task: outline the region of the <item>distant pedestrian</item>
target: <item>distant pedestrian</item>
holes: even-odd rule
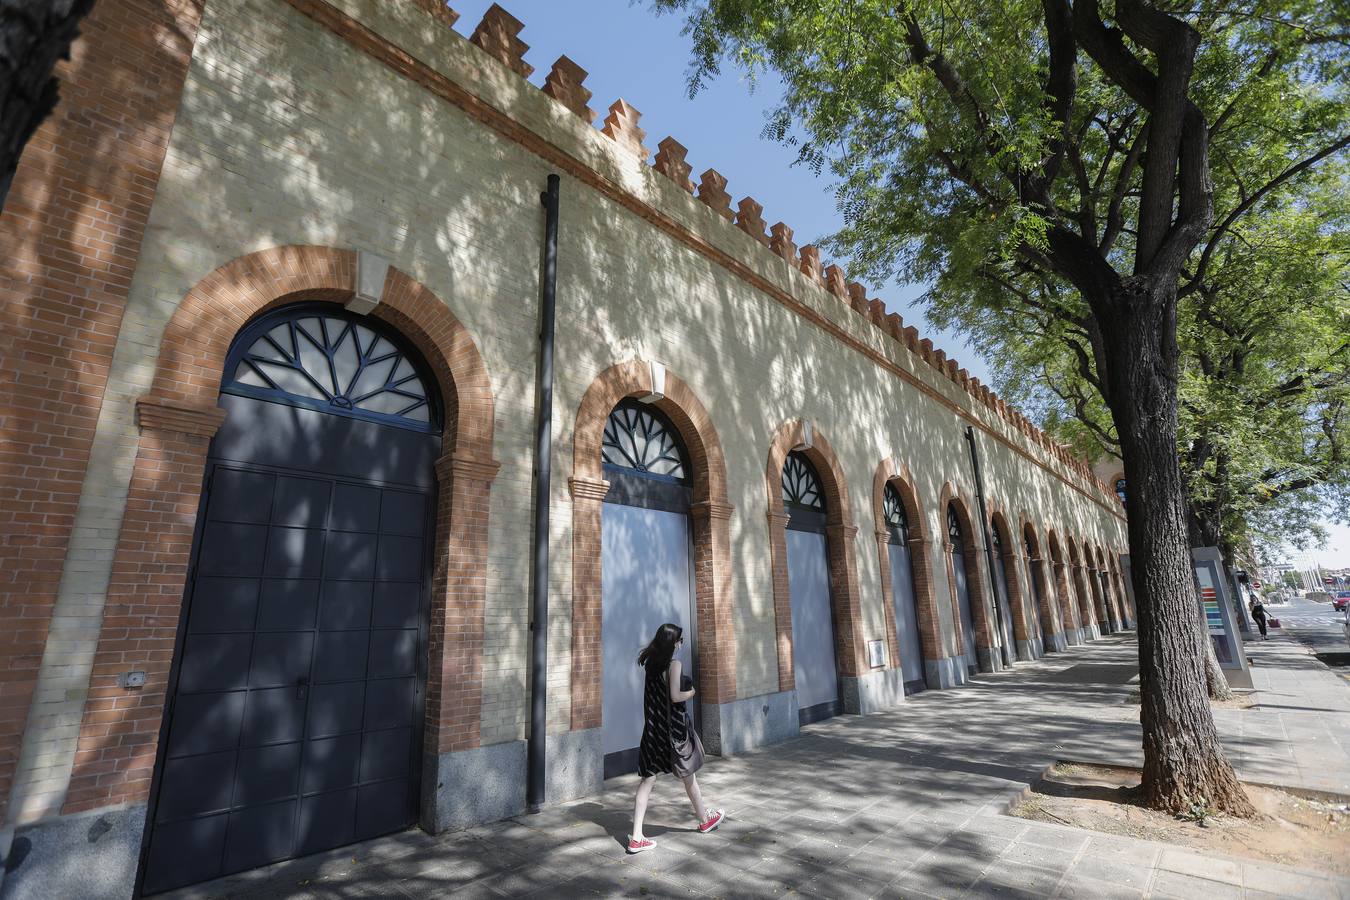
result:
[[[1256,622],[1260,631],[1263,640],[1267,640],[1267,611],[1259,598],[1253,598],[1250,607],[1250,611],[1253,618]]]
[[[658,774],[669,773],[681,778],[697,818],[700,833],[709,833],[719,826],[725,815],[720,809],[705,810],[695,773],[703,764],[703,748],[684,704],[695,695],[691,679],[682,675],[682,663],[673,656],[683,642],[682,627],[668,622],[660,626],[649,645],[640,652],[637,661],[645,670],[644,727],[639,748],[639,774],[641,778],[636,793],[633,825],[627,849],[629,853],[638,853],[656,846],[643,833],[644,819],[651,792]]]

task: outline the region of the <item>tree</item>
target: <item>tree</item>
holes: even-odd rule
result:
[[[1205,277],[1178,305],[1180,389],[1179,450],[1187,494],[1191,545],[1219,547],[1232,569],[1235,549],[1255,539],[1264,546],[1303,542],[1320,516],[1340,509],[1350,474],[1344,434],[1350,383],[1350,182],[1343,164],[1308,168],[1270,192],[1265,204],[1211,235],[1217,251]],[[1055,322],[1034,311],[1030,314],[988,313],[983,324],[1000,344],[998,384],[1010,398],[1038,408],[1049,430],[1094,458],[1120,452],[1109,414],[1096,387],[1091,358],[1075,353]],[[1234,128],[1215,136],[1215,155],[1229,159],[1234,181],[1259,184],[1262,173],[1250,171],[1229,138],[1247,129]],[[1212,700],[1233,697],[1211,648],[1206,648],[1206,680]],[[1229,119],[1243,125],[1262,114],[1245,109]]]
[[[54,108],[58,98],[57,81],[52,75],[56,62],[69,57],[69,49],[78,32],[79,23],[92,7],[94,0],[0,0],[0,209],[4,203],[21,155],[29,139]]]
[[[1225,110],[1213,102],[1219,86],[1258,77],[1330,91],[1327,73],[1345,66],[1329,12],[1310,3],[1270,2],[1254,13],[1205,2],[1186,10],[1121,0],[1105,13],[1095,0],[1011,0],[997,5],[963,0],[793,0],[656,0],[659,7],[689,8],[694,49],[693,88],[725,60],[782,76],[785,94],[769,132],[799,145],[803,160],[833,171],[847,223],[832,245],[851,256],[856,273],[937,281],[929,300],[949,308],[1039,307],[1077,337],[1074,346],[1088,357],[1121,447],[1129,489],[1129,539],[1138,615],[1144,757],[1142,799],[1155,808],[1178,811],[1197,796],[1230,813],[1253,813],[1220,747],[1204,691],[1187,536],[1185,492],[1178,460],[1178,295],[1184,287],[1215,221],[1210,134],[1227,126]],[[1262,203],[1259,189],[1249,192],[1248,207]]]

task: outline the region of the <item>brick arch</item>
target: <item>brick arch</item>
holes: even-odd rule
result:
[[[1059,536],[1054,528],[1047,528],[1047,547],[1054,576],[1053,583],[1064,629],[1069,643],[1081,643],[1083,638],[1082,623],[1072,587],[1070,563]]]
[[[1027,642],[1035,631],[1030,622],[1027,600],[1021,577],[1021,567],[1017,564],[1022,555],[1018,550],[1018,534],[1012,527],[1003,505],[991,497],[988,502],[992,528],[998,529],[1002,546],[1001,555],[1007,576],[1007,588],[1013,620],[1015,640]],[[1016,647],[1010,648],[1015,656]]]
[[[656,397],[649,402],[667,416],[678,431],[690,460],[693,501],[690,512],[699,652],[698,691],[704,703],[725,703],[736,698],[735,645],[731,592],[729,520],[734,508],[728,502],[725,456],[707,408],[689,386],[674,374],[666,371],[660,397],[653,394],[652,364],[637,360],[614,364],[599,374],[585,392],[578,409],[573,435],[573,473],[568,483],[573,497],[571,727],[574,731],[602,726],[602,679],[601,512],[609,484],[604,478],[601,446],[605,425],[616,404],[629,397]]]
[[[1071,536],[1066,539],[1072,582],[1077,601],[1077,607],[1081,625],[1086,630],[1085,639],[1098,636],[1097,619],[1091,592],[1088,588],[1085,564],[1086,545],[1082,544],[1084,556],[1080,556],[1079,545]]]
[[[1086,544],[1084,550],[1087,561],[1087,571],[1095,601],[1094,606],[1098,619],[1099,624],[1104,624],[1109,627],[1112,619],[1110,598],[1107,592],[1105,583],[1102,577],[1103,571],[1103,557],[1099,546]]]
[[[247,254],[219,267],[191,289],[178,306],[164,332],[150,392],[135,404],[140,435],[108,590],[104,624],[96,655],[79,743],[79,755],[63,811],[69,813],[120,802],[141,802],[148,794],[167,691],[209,443],[226,415],[217,405],[225,357],[238,331],[257,315],[277,306],[302,300],[344,304],[355,295],[355,251],[321,246],[284,246]],[[433,292],[398,270],[390,267],[374,315],[390,323],[420,349],[435,374],[446,404],[445,452],[436,463],[438,488],[424,750],[439,753],[479,746],[483,617],[486,595],[489,488],[498,466],[492,455],[494,402],[486,369],[468,331]],[[147,671],[146,687],[132,699],[138,710],[125,713],[135,730],[117,741],[101,718],[115,701],[122,708],[129,697],[115,682],[133,634],[137,663]],[[111,628],[113,620],[137,624]]]
[[[976,539],[976,519],[971,513],[972,506],[968,496],[950,481],[945,483],[940,495],[938,510],[938,521],[946,565],[958,654],[964,655],[964,637],[956,586],[954,566],[954,550],[947,533],[947,511],[950,506],[955,509],[962,531],[967,584],[971,603],[977,658],[981,649],[985,650],[992,660],[994,643],[993,630],[990,614],[988,586],[980,565],[981,548]]]
[[[884,515],[884,491],[888,484],[895,488],[904,506],[910,526],[909,550],[922,652],[925,660],[935,662],[948,656],[943,647],[936,599],[926,515],[909,468],[888,457],[880,462],[874,473],[872,499],[888,645],[892,667],[899,668],[898,637],[895,619],[888,548],[892,539]]]
[[[854,548],[856,532],[842,467],[829,442],[814,428],[810,428],[810,445],[806,446],[807,431],[801,419],[792,419],[780,425],[771,438],[765,472],[780,691],[795,690],[795,683],[786,537],[787,514],[781,496],[781,474],[788,454],[794,449],[802,450],[820,475],[825,496],[827,541],[829,559],[831,603],[834,621],[837,665],[841,676],[857,677],[868,671],[861,634],[862,620]]]
[[[1043,546],[1033,522],[1025,514],[1021,520],[1021,547],[1028,570],[1029,580],[1039,574],[1042,588],[1037,599],[1040,609],[1040,616],[1049,626],[1049,633],[1042,638],[1062,633],[1066,630],[1066,625],[1059,610],[1053,582],[1053,574],[1049,569],[1048,548]],[[1035,598],[1035,589],[1032,583],[1031,588]],[[1045,641],[1046,647],[1051,642]]]
[[[1097,567],[1102,576],[1101,580],[1106,608],[1113,620],[1115,629],[1119,630],[1123,628],[1125,620],[1122,607],[1114,587],[1113,571],[1109,561],[1109,555],[1106,549],[1099,544],[1096,549]]]

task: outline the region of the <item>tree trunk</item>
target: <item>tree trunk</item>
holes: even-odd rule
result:
[[[1177,349],[1175,341],[1175,283],[1153,284],[1138,276],[1123,279],[1114,296],[1100,308],[1112,412],[1122,446],[1128,492],[1128,530],[1137,607],[1144,762],[1142,793],[1147,806],[1177,814],[1202,797],[1212,809],[1244,816],[1256,814],[1223,753],[1205,690],[1203,643],[1189,550],[1185,496],[1177,456]]]
[[[92,8],[93,0],[0,0],[0,204],[2,208],[20,157],[28,140],[54,107],[57,100],[57,81],[51,74],[58,59],[67,58],[80,21]]]

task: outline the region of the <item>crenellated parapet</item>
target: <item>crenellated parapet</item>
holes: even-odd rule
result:
[[[695,185],[686,147],[669,135],[659,142],[654,159],[644,143],[646,133],[638,124],[642,114],[626,100],[620,98],[612,104],[598,129],[620,149],[637,157],[751,239],[851,310],[914,358],[968,395],[971,401],[1090,484],[1095,485],[1104,497],[1119,503],[1113,490],[1095,476],[1088,462],[1054,440],[965,369],[896,314],[888,312],[883,301],[868,298],[865,286],[848,280],[845,270],[836,263],[823,261],[816,245],[796,246],[792,227],[780,221],[768,227],[763,216],[764,206],[752,197],[744,197],[733,206],[727,178],[714,168],[705,169]],[[519,36],[525,25],[494,2],[472,32],[469,41],[522,78],[528,79],[535,69],[523,59],[529,47]],[[583,85],[588,73],[565,55],[555,61],[540,90],[592,127],[597,117],[588,104],[593,93]],[[448,27],[458,21],[459,15],[441,0],[409,0]]]

